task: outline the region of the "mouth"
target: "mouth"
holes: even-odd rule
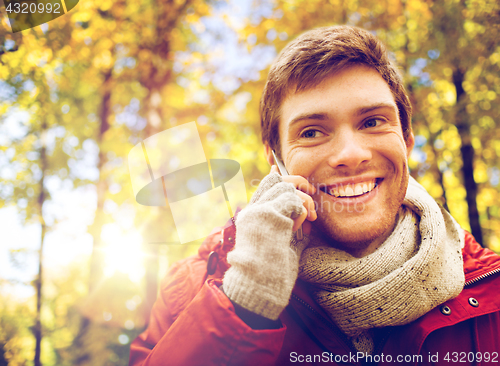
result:
[[[320,190],[329,195],[338,198],[354,198],[363,196],[369,193],[379,186],[383,179],[384,178],[377,178],[370,180],[366,181],[357,183],[341,184],[336,184],[320,188]]]

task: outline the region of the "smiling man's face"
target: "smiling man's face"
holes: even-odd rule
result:
[[[409,175],[407,165],[407,160],[414,143],[413,134],[405,142],[395,100],[387,84],[376,70],[362,65],[354,65],[326,79],[320,84],[308,90],[289,95],[283,102],[279,129],[282,157],[289,174],[303,176],[318,189],[313,198],[316,203],[318,218],[313,224],[313,230],[318,230],[334,240],[333,244],[350,252],[364,255],[376,249],[391,232],[395,224],[396,216],[405,196]]]

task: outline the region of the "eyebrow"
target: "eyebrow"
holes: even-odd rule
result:
[[[296,123],[301,121],[308,120],[327,120],[330,118],[328,113],[304,113],[295,117],[290,121],[289,126],[290,127]],[[359,116],[366,114],[378,109],[383,108],[397,109],[397,105],[393,102],[382,102],[360,108],[356,111],[356,115]]]
[[[289,127],[298,122],[305,120],[327,120],[328,118],[328,114],[326,113],[305,113],[297,116],[292,119],[289,124]]]
[[[392,109],[396,108],[397,110],[397,105],[393,102],[380,102],[382,103],[377,103],[370,106],[365,107],[361,108],[357,111],[357,115],[360,116],[368,113],[374,110],[382,108],[388,108]]]

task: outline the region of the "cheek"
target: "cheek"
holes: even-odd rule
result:
[[[406,170],[408,158],[408,154],[406,146],[402,137],[394,136],[393,138],[380,141],[375,148],[384,158],[392,163],[397,170],[402,169]]]
[[[315,170],[317,165],[319,161],[315,154],[309,149],[293,149],[288,152],[286,159],[286,166],[289,171],[289,174],[294,175],[298,175],[302,176],[306,178],[310,177]]]

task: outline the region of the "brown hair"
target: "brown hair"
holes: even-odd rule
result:
[[[279,122],[281,115],[281,105],[289,93],[303,91],[314,87],[327,77],[354,64],[363,64],[376,69],[387,83],[394,97],[398,109],[404,137],[406,143],[411,132],[411,105],[405,90],[402,79],[395,64],[389,59],[386,48],[378,38],[368,31],[355,27],[342,25],[320,28],[308,31],[289,43],[280,53],[270,70],[260,103],[262,138],[263,143],[268,143],[282,160],[279,136]]]

